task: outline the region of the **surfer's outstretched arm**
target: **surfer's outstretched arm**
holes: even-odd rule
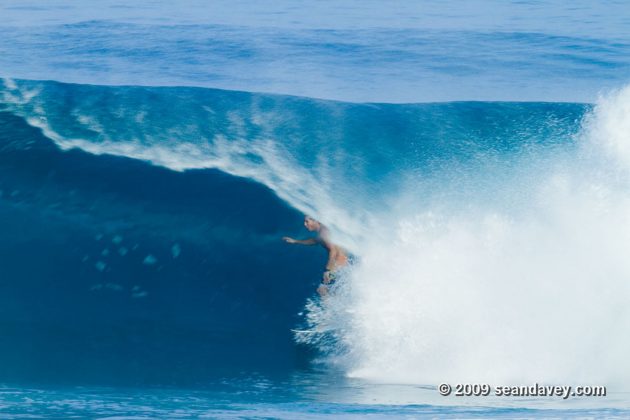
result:
[[[310,245],[315,245],[319,243],[317,239],[313,238],[308,239],[304,240],[298,240],[288,237],[283,237],[282,239],[286,242],[291,244]]]

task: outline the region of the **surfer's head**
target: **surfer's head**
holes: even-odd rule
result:
[[[318,221],[311,217],[307,215],[305,215],[304,221],[304,225],[306,229],[312,232],[313,231],[319,231],[321,227],[321,225]]]

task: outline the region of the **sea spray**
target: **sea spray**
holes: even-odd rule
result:
[[[362,263],[352,274],[352,294],[341,295],[337,304],[351,309],[344,316],[349,327],[344,340],[349,346],[345,361],[348,375],[388,383],[488,382],[494,384],[538,382],[621,384],[630,376],[630,364],[626,356],[630,343],[625,333],[630,325],[630,309],[627,304],[630,288],[630,267],[627,251],[630,240],[630,196],[627,179],[616,176],[620,163],[628,165],[629,88],[603,98],[585,118],[581,132],[565,146],[569,153],[540,151],[541,163],[520,160],[474,192],[485,199],[468,201],[470,191],[457,191],[458,182],[442,182],[454,190],[418,195],[416,208],[400,207],[400,213],[385,216],[371,240],[361,246]],[[505,194],[492,194],[497,191],[512,191],[507,201]],[[477,174],[485,169],[482,163],[472,171]],[[519,177],[509,176],[512,169],[519,171]],[[441,202],[429,195],[450,198]],[[472,186],[463,179],[461,185]]]

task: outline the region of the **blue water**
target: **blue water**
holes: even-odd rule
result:
[[[627,219],[629,94],[622,89],[630,77],[630,13],[623,1],[594,6],[589,2],[417,2],[276,2],[270,6],[249,2],[189,2],[166,5],[144,0],[129,6],[115,1],[74,3],[60,0],[0,3],[0,402],[2,418],[293,418],[344,417],[521,418],[538,417],[627,418],[630,413],[626,332],[630,322],[625,245],[630,238]],[[304,212],[325,221],[336,240],[360,258],[328,304],[314,297],[326,256],[321,248],[288,246],[282,236],[307,237],[301,225]],[[435,388],[441,381],[521,385],[607,385],[607,397],[555,398],[441,397]]]
[[[360,102],[415,102],[469,100],[495,100],[592,102],[601,90],[614,88],[630,81],[630,41],[627,5],[625,1],[610,1],[598,6],[587,0],[571,2],[505,1],[397,2],[387,7],[376,1],[359,2],[352,0],[313,2],[274,1],[271,6],[248,1],[185,2],[174,5],[142,0],[130,6],[115,0],[99,2],[35,1],[3,1],[0,34],[0,76],[96,84],[194,86],[295,95]]]

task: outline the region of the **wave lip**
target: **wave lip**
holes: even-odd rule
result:
[[[352,247],[364,224],[373,223],[373,215],[381,205],[370,198],[378,197],[386,203],[393,202],[404,182],[427,183],[418,176],[428,172],[444,170],[448,165],[462,166],[457,161],[490,157],[483,149],[501,152],[564,138],[576,129],[570,125],[584,113],[584,105],[574,104],[457,103],[396,105],[342,103],[273,95],[267,95],[196,88],[107,87],[31,81],[14,81],[7,78],[2,94],[7,108],[39,128],[62,149],[77,147],[94,154],[104,153],[144,160],[175,170],[215,168],[234,175],[253,179],[274,190],[279,196],[304,213],[320,214],[348,246]],[[478,128],[477,116],[489,124],[483,130],[496,131],[489,136]],[[534,128],[527,127],[532,119]]]

